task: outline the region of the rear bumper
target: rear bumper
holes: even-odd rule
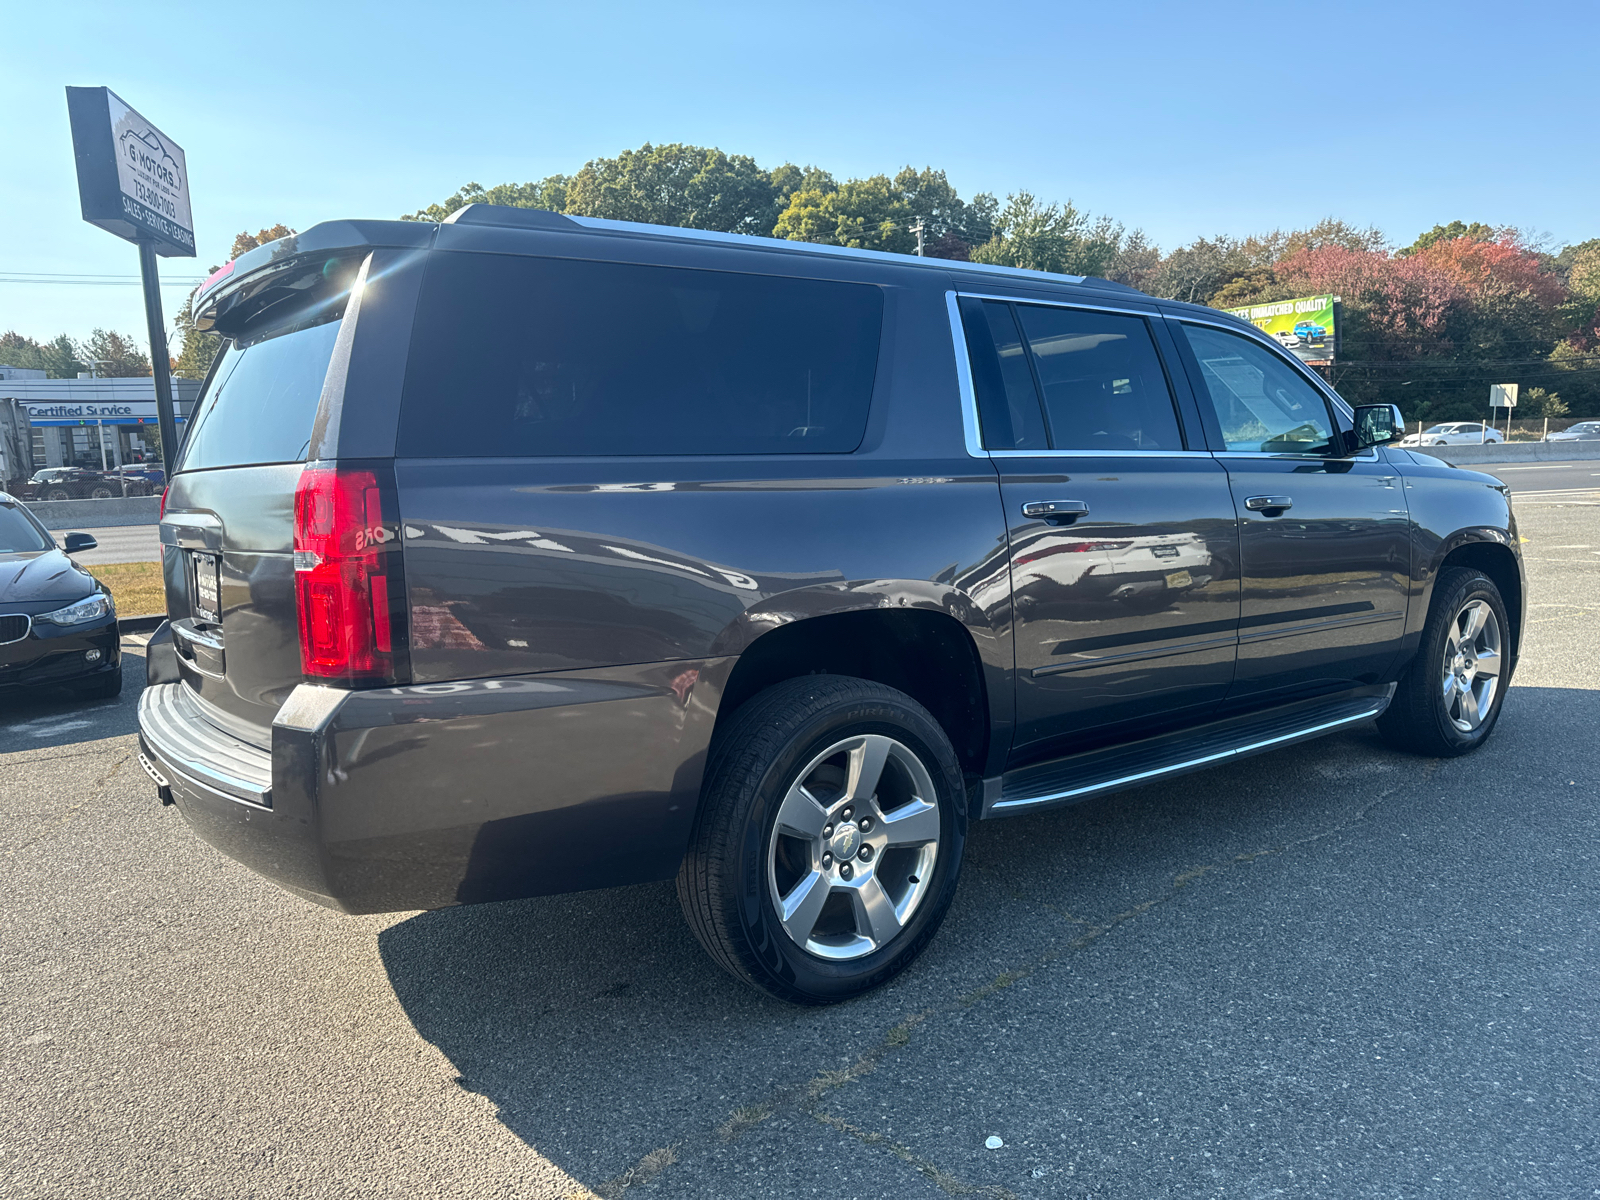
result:
[[[272,728],[270,749],[245,744],[203,719],[179,683],[147,687],[140,704],[140,746],[186,821],[205,842],[299,895],[350,914],[425,909],[671,878],[681,860],[697,805],[705,753],[730,658],[354,692],[302,684],[285,703]]]

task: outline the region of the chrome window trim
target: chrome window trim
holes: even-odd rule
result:
[[[959,296],[970,298],[1018,304],[1031,304],[1050,307],[1080,309],[1139,316],[1149,319],[1161,319],[1164,314],[1152,304],[1150,309],[1124,307],[1091,300],[1069,299],[1050,300],[982,293],[959,288]]]
[[[1210,450],[1042,450],[1036,451],[1002,450],[997,451],[986,451],[986,456],[992,458],[1077,458],[1100,459],[1133,458],[1142,459],[1163,458],[1217,458]]]
[[[959,309],[959,299],[963,297],[1011,303],[1029,304],[1031,300],[952,289],[945,293],[957,363],[958,387],[961,395],[963,427],[967,452],[971,457],[987,459],[1008,458],[1092,458],[1101,459],[1131,457],[1142,459],[1163,457],[1215,457],[1210,450],[1135,450],[1107,451],[1085,450],[987,450],[981,443],[975,387]],[[1136,310],[1076,302],[1040,302],[1052,307],[1073,308],[1160,319],[1162,314],[1157,311]]]
[[[953,289],[946,292],[947,308],[956,360],[958,389],[961,397],[963,431],[967,453],[972,458],[987,459],[992,455],[982,445],[979,432],[977,404],[970,360],[960,313],[958,293]]]

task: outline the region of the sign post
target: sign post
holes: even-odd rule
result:
[[[170,481],[177,447],[177,435],[156,257],[194,257],[196,253],[185,152],[106,87],[66,88],[83,219],[138,245],[164,466]]]
[[[1506,431],[1505,440],[1509,442],[1509,425],[1511,417],[1511,412],[1517,405],[1519,385],[1515,383],[1495,384],[1490,386],[1490,402],[1491,408],[1506,408]]]

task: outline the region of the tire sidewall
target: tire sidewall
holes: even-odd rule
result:
[[[886,700],[842,703],[814,714],[769,763],[741,815],[738,831],[737,921],[758,970],[786,987],[818,1000],[841,999],[876,986],[906,966],[936,930],[954,895],[966,832],[965,796],[959,768],[940,727],[916,710]],[[801,769],[830,745],[848,737],[874,733],[893,737],[919,758],[937,788],[942,837],[933,882],[904,930],[886,946],[861,958],[840,962],[816,958],[794,942],[779,922],[766,880],[768,843],[782,800]]]
[[[1424,682],[1429,685],[1429,712],[1440,736],[1447,744],[1463,753],[1484,743],[1497,722],[1509,687],[1510,641],[1511,632],[1505,607],[1497,588],[1483,575],[1475,575],[1463,581],[1445,600],[1423,649]],[[1481,599],[1490,605],[1501,630],[1501,673],[1495,697],[1488,714],[1476,729],[1468,733],[1461,732],[1448,716],[1441,688],[1444,651],[1448,632],[1465,605],[1475,599]]]

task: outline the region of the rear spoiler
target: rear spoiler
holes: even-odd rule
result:
[[[301,233],[262,245],[215,271],[195,293],[193,308],[196,328],[228,335],[237,334],[273,310],[285,307],[301,308],[307,302],[324,302],[347,292],[361,262],[373,248],[424,249],[430,244],[438,227],[429,222],[371,221],[324,221]]]

